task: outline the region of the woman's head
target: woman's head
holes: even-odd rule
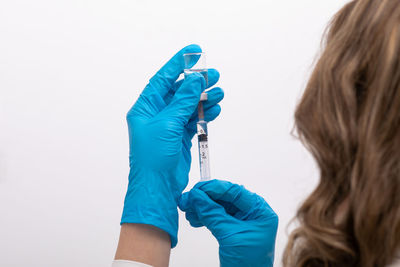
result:
[[[285,266],[384,266],[391,262],[400,248],[400,0],[356,0],[350,2],[334,17],[325,38],[323,51],[310,78],[307,87],[295,113],[295,126],[300,139],[313,155],[320,169],[320,181],[318,186],[302,205],[297,214],[300,226],[290,235],[283,262]]]

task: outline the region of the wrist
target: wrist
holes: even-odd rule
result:
[[[168,180],[169,181],[174,178],[171,173],[165,172],[146,171],[135,169],[131,169],[129,176],[129,183],[127,192],[125,197],[123,213],[121,220],[121,224],[127,223],[131,223],[151,225],[160,229],[166,232],[170,235],[171,243],[171,247],[175,247],[177,243],[178,221],[178,216],[177,203],[180,193],[174,192],[169,186]]]
[[[123,224],[121,227],[121,231],[118,246],[115,257],[116,260],[124,260],[135,261],[151,265],[152,266],[168,266],[170,251],[170,239],[167,233],[153,226],[140,224]]]

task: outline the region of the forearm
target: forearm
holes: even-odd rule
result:
[[[115,257],[116,260],[128,260],[140,262],[156,267],[168,267],[171,247],[171,243],[169,235],[165,232],[151,225],[139,224],[127,224],[122,224],[121,228],[120,237]]]

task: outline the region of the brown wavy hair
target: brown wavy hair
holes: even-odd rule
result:
[[[341,9],[332,20],[323,40],[323,49],[316,64],[305,91],[295,111],[295,127],[297,136],[314,157],[319,168],[320,176],[319,184],[298,210],[295,218],[299,226],[291,233],[283,258],[283,265],[300,267],[304,266],[359,266],[366,267],[385,266],[394,261],[399,250],[400,240],[400,0],[357,0],[350,2]]]

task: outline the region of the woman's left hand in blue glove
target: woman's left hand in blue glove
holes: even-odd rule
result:
[[[225,181],[219,180],[210,180],[212,181],[201,182],[195,185],[193,189],[183,194],[179,203],[179,207],[186,212],[186,217],[193,227],[199,227],[206,226],[211,232],[217,240],[219,244],[220,267],[272,267],[274,260],[275,241],[278,225],[278,216],[262,197],[247,190],[242,186]]]
[[[183,54],[201,52],[201,48],[196,45],[189,45],[180,51],[155,74],[127,115],[129,133],[130,149],[129,161],[130,165],[129,184],[124,204],[124,208],[121,223],[138,223],[152,225],[161,229],[168,233],[171,239],[171,248],[177,245],[178,218],[177,203],[182,192],[187,185],[191,161],[191,140],[196,131],[197,108],[201,93],[207,88],[216,84],[219,78],[219,72],[213,69],[208,69],[208,86],[202,74],[191,74],[182,81],[176,81],[183,71],[184,65]],[[218,104],[223,98],[224,94],[221,88],[213,88],[208,93],[208,99],[204,104],[205,120],[212,121],[219,115],[221,109]]]

